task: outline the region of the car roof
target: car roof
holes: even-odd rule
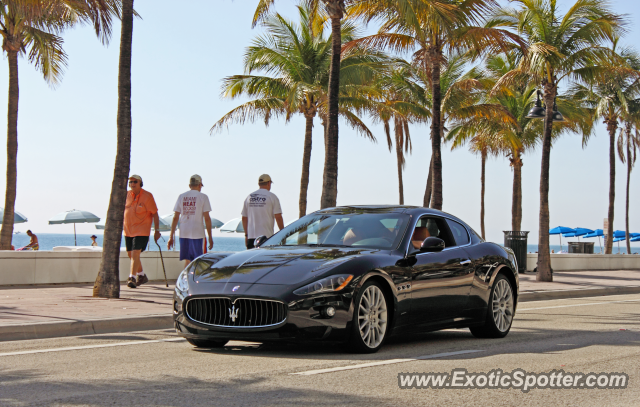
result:
[[[342,206],[323,209],[317,211],[314,213],[339,214],[344,214],[357,212],[370,213],[406,213],[412,215],[421,215],[425,214],[442,215],[446,215],[458,219],[455,216],[435,209],[421,207],[417,206],[401,205],[348,205],[346,206]]]

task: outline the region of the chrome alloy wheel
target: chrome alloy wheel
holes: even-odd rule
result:
[[[492,304],[493,317],[495,325],[500,332],[505,332],[510,328],[513,317],[514,304],[513,299],[513,295],[511,286],[505,278],[498,281],[493,293]]]
[[[375,285],[367,287],[360,300],[358,314],[358,321],[360,334],[364,344],[371,348],[375,348],[379,346],[383,340],[386,333],[387,323],[387,307],[385,298],[380,288]]]

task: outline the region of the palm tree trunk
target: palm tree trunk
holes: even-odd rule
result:
[[[122,0],[122,21],[118,83],[117,141],[117,152],[104,236],[103,251],[99,271],[93,289],[93,297],[119,298],[120,287],[119,276],[119,262],[127,188],[130,165],[132,120],[131,115],[131,69],[133,18],[133,6],[134,0]]]
[[[610,152],[609,150],[610,168],[609,202],[608,215],[608,227],[606,233],[607,236],[605,250],[605,254],[612,254],[614,224],[613,226],[614,218],[615,188],[615,137],[618,123],[615,118],[607,118],[606,123],[610,138],[609,142]]]
[[[304,146],[300,189],[299,206],[299,216],[300,218],[306,215],[307,205],[307,197],[309,181],[310,162],[312,147],[312,133],[314,116],[310,115],[306,115],[306,122]]]
[[[484,223],[485,217],[485,173],[487,154],[487,150],[483,149],[481,152],[481,205],[480,217],[481,235],[484,240],[485,238],[485,221]]]
[[[521,231],[522,211],[522,168],[523,164],[519,151],[515,151],[513,161],[514,175],[512,197],[512,231]]]
[[[536,281],[544,281],[549,282],[553,281],[550,259],[549,236],[549,183],[550,161],[551,140],[553,121],[553,104],[557,90],[557,84],[544,80],[543,85],[545,90],[544,96],[546,107],[544,126],[544,134],[542,144],[541,173],[540,180],[540,202],[539,225],[538,256]]]
[[[6,189],[3,220],[2,227],[0,234],[0,250],[10,250],[12,241],[14,222],[15,203],[17,191],[17,153],[18,145],[17,134],[19,91],[18,68],[18,51],[7,51],[9,68],[8,114],[7,131],[7,158]]]
[[[395,125],[396,152],[397,160],[397,166],[399,186],[399,204],[404,205],[403,178],[404,158],[402,148],[403,150],[403,140],[404,136],[403,129],[403,125],[396,118]]]
[[[440,62],[442,59],[442,51],[437,43],[429,47],[429,53],[431,72],[432,100],[433,98],[431,129],[432,151],[432,170],[433,174],[432,185],[433,183],[431,208],[442,210],[443,202],[442,168],[441,149],[441,88],[440,79],[441,73]]]
[[[332,33],[332,51],[328,91],[328,123],[323,180],[323,186],[321,200],[321,208],[334,207],[337,201],[338,159],[338,122],[339,108],[338,104],[339,92],[339,80],[342,42],[341,39],[341,22],[344,12],[344,0],[328,0],[326,3],[326,9],[331,19]]]
[[[423,207],[428,208],[430,207],[431,200],[432,196],[433,186],[433,154],[432,154],[429,167],[428,176],[425,193],[423,200]]]
[[[630,238],[629,217],[629,203],[630,181],[630,174],[632,169],[632,165],[630,145],[631,130],[629,127],[627,134],[627,169],[626,192],[625,220],[626,238],[627,254],[631,254]]]

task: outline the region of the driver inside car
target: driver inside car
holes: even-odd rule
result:
[[[359,219],[356,217],[349,222],[352,224],[350,229],[345,234],[343,238],[343,245],[349,246],[367,239],[382,238],[390,239],[390,231],[386,228],[377,220],[367,222],[365,219]]]

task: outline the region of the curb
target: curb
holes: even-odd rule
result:
[[[105,319],[47,323],[36,323],[21,325],[16,325],[0,326],[0,342],[5,341],[12,341],[74,336],[79,336],[99,334],[166,329],[172,328],[173,324],[173,315],[156,315],[140,317]]]
[[[622,286],[620,287],[597,288],[589,289],[567,290],[541,291],[525,292],[519,294],[518,302],[538,301],[571,298],[577,298],[614,295],[633,294],[640,293],[640,286]]]
[[[14,341],[100,334],[167,329],[171,329],[173,325],[173,316],[162,314],[140,317],[105,319],[48,323],[38,323],[19,325],[0,326],[0,341]],[[544,291],[525,292],[520,294],[518,302],[523,302],[575,298],[631,294],[640,293],[640,286],[568,290]]]

